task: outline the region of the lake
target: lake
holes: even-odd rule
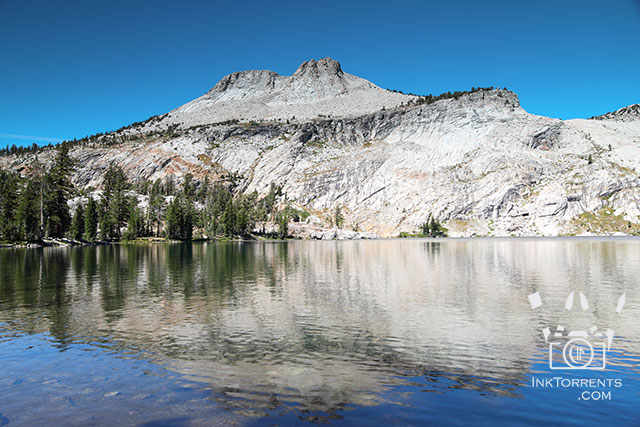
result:
[[[640,238],[543,238],[539,239],[416,239],[347,241],[230,242],[100,246],[0,250],[0,425],[282,425],[319,423],[333,425],[538,425],[542,423],[581,425],[640,425],[640,325],[639,319]],[[590,348],[569,343],[568,330],[588,330]]]

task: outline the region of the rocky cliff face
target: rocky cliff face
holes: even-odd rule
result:
[[[191,172],[196,178],[236,176],[239,191],[266,193],[271,183],[280,184],[291,202],[312,212],[311,222],[322,223],[336,206],[343,208],[346,229],[355,228],[382,236],[393,236],[402,231],[415,232],[431,213],[443,220],[453,236],[490,235],[531,236],[535,235],[636,233],[640,231],[640,120],[637,105],[588,120],[561,120],[532,115],[521,109],[517,96],[506,90],[481,91],[418,106],[414,97],[386,91],[365,80],[344,73],[336,61],[327,59],[306,62],[290,77],[267,71],[250,71],[231,74],[220,81],[209,93],[171,112],[132,128],[106,135],[71,150],[80,165],[74,179],[79,186],[100,186],[103,172],[112,160],[122,165],[133,180],[165,178]],[[0,159],[0,165],[26,171],[30,157]]]
[[[393,108],[416,97],[392,92],[380,88],[368,81],[342,71],[340,64],[333,59],[325,58],[318,61],[312,60],[303,63],[292,76],[282,76],[274,72],[265,70],[252,70],[233,73],[225,77],[206,94],[172,111],[160,122],[149,128],[157,128],[162,125],[177,124],[184,127],[221,122],[235,119],[244,121],[261,120],[306,120],[324,116],[339,117],[356,116],[377,111],[383,108]]]

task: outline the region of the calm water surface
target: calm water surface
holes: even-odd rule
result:
[[[0,250],[0,425],[70,424],[75,425],[278,425],[319,423],[349,425],[396,424],[488,425],[505,424],[640,425],[640,303],[640,239],[568,239],[393,240],[337,242],[200,243]],[[616,335],[606,356],[595,343],[597,362],[606,357],[606,370],[551,370],[543,328],[556,332],[559,325],[569,330],[595,328],[599,331],[614,330]],[[540,382],[560,377],[565,380],[594,380],[595,386],[540,386]],[[538,291],[544,305],[533,310],[527,296]],[[571,311],[565,309],[565,300],[572,291],[577,299]],[[604,400],[587,399],[597,391],[611,394]],[[620,313],[615,312],[622,293],[627,301]],[[582,310],[579,292],[588,299],[588,309]]]

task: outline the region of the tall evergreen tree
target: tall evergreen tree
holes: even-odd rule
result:
[[[85,217],[84,213],[84,209],[82,203],[80,202],[77,207],[72,220],[70,230],[70,237],[77,240],[81,239],[84,233]]]
[[[38,234],[40,239],[44,236],[45,218],[44,202],[46,181],[45,179],[44,168],[41,162],[36,157],[32,164],[33,175],[31,179],[36,184],[35,188],[37,192],[38,201],[39,219],[39,225],[40,229]]]
[[[185,197],[187,198],[191,198],[195,197],[196,193],[196,189],[193,183],[193,176],[190,172],[184,175],[182,190]]]
[[[83,236],[85,240],[93,241],[97,238],[98,215],[96,204],[91,196],[89,196],[85,217],[84,228],[84,232]]]
[[[250,223],[249,212],[245,206],[241,206],[237,211],[236,220],[236,233],[240,235],[247,235],[250,231]]]
[[[73,171],[74,160],[68,154],[69,149],[68,144],[64,143],[59,146],[53,167],[46,176],[45,212],[46,220],[46,231],[49,237],[63,237],[66,232],[69,228],[71,223],[71,218],[67,202],[73,193],[73,185],[71,184],[70,177]]]
[[[334,210],[334,216],[333,221],[336,227],[338,228],[342,228],[342,227],[344,220],[341,207],[340,206],[336,206]]]
[[[210,184],[209,177],[207,174],[204,181],[200,186],[196,195],[196,200],[203,203],[206,201],[207,194]]]
[[[161,193],[160,182],[158,179],[152,186],[149,199],[149,205],[147,211],[147,217],[148,227],[150,231],[154,236],[158,237],[162,220],[162,215],[164,208],[164,199]]]
[[[117,231],[116,222],[108,200],[110,200],[110,195],[104,195],[103,193],[103,198],[100,204],[99,223],[100,234],[100,239],[105,240],[111,240],[119,238],[119,231]]]
[[[16,215],[18,229],[19,239],[31,242],[36,242],[42,240],[42,236],[40,220],[40,190],[41,186],[38,177],[34,177],[29,179],[25,187],[21,193]]]
[[[219,183],[216,183],[213,187],[208,199],[207,206],[209,212],[208,227],[210,231],[208,232],[210,236],[214,236],[220,234],[232,235],[234,226],[232,219],[232,212],[228,213],[225,224],[225,213],[227,212],[228,206],[232,201],[232,194],[230,190]]]
[[[446,237],[446,230],[436,218],[430,213],[427,218],[427,221],[423,223],[420,227],[420,234],[425,237]]]
[[[268,217],[267,219],[275,219],[276,215],[275,204],[277,198],[282,195],[282,188],[272,183],[270,187],[269,193],[263,198],[261,202],[262,206]]]
[[[223,216],[222,220],[226,236],[232,236],[237,234],[236,229],[236,212],[235,212],[233,200],[229,200],[226,205]]]
[[[166,214],[166,234],[167,238],[179,240],[191,240],[193,235],[193,219],[194,215],[193,210],[193,204],[189,199],[185,198],[183,194],[179,194],[169,203]]]
[[[193,177],[191,173],[187,173],[184,178],[183,184],[181,201],[183,213],[183,220],[181,226],[181,232],[184,240],[191,240],[193,236],[193,230],[196,219],[196,213],[194,203],[194,199],[196,195],[196,188],[193,182]]]
[[[286,210],[282,210],[277,216],[278,228],[278,238],[281,239],[285,239],[287,238],[289,233],[288,230],[288,226],[289,218],[288,213]]]
[[[170,239],[174,239],[181,240],[182,211],[178,198],[174,197],[169,204],[167,208],[166,217],[166,222],[165,226],[166,230],[166,237]]]
[[[203,226],[209,239],[215,238],[218,231],[218,224],[217,213],[215,210],[215,187],[209,188],[207,180],[207,186],[200,189],[204,193],[200,196],[204,198],[204,204],[205,204],[202,214],[201,212]]]
[[[130,203],[130,212],[126,231],[124,237],[125,239],[130,240],[140,237],[142,237],[146,234],[145,231],[145,225],[143,215],[139,207],[134,203]]]
[[[107,240],[118,240],[120,237],[120,230],[126,223],[129,216],[129,201],[126,195],[129,185],[125,175],[123,169],[111,162],[105,174],[103,185],[103,196],[101,205],[100,222],[100,234],[102,239]]]
[[[193,201],[189,198],[188,198],[183,201],[183,219],[181,225],[181,232],[183,240],[191,240],[193,237],[194,220],[195,216],[195,210],[193,205]]]
[[[16,240],[18,237],[18,227],[16,221],[17,204],[19,199],[19,179],[18,175],[12,172],[0,171],[0,238],[8,240]]]

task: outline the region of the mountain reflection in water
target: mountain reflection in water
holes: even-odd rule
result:
[[[425,391],[445,394],[461,388],[486,396],[524,398],[530,375],[548,372],[542,328],[573,322],[564,309],[564,300],[571,291],[586,293],[592,308],[578,320],[617,331],[608,365],[637,378],[640,348],[636,281],[640,274],[640,240],[536,239],[480,239],[476,240],[403,240],[324,242],[201,243],[0,250],[0,330],[5,338],[13,333],[50,335],[59,352],[78,342],[134,354],[150,360],[209,391],[209,397],[240,413],[260,416],[282,407],[300,413],[336,414],[352,407],[402,403],[407,394]],[[544,306],[533,311],[526,297],[537,290],[543,297]],[[615,312],[617,298],[626,291],[628,302],[621,314]],[[431,394],[424,392],[421,398],[428,404]]]

